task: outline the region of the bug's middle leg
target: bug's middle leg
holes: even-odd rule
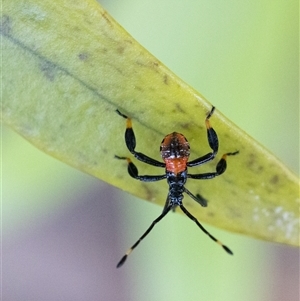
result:
[[[225,153],[222,157],[218,163],[216,167],[216,172],[205,173],[197,174],[187,174],[188,179],[189,178],[198,179],[209,179],[213,178],[222,174],[226,171],[227,165],[227,161],[226,163],[227,156],[231,156],[235,155],[239,153],[239,151],[234,151],[236,152]]]
[[[126,160],[128,164],[128,172],[131,177],[141,181],[147,182],[158,181],[166,178],[166,174],[162,175],[138,175],[138,170],[134,163],[132,162],[130,158],[126,157],[122,157],[118,156],[115,155],[115,158],[123,160]]]

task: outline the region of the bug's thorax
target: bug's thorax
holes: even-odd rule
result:
[[[190,147],[188,142],[186,138],[182,134],[174,132],[164,137],[162,142],[160,148],[161,155],[166,165],[166,171],[172,172],[175,174],[185,171],[187,168],[187,162],[189,158],[190,152]]]

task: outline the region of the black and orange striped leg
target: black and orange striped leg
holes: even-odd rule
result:
[[[217,239],[207,231],[195,217],[181,204],[180,207],[183,212],[193,221],[195,222],[200,229],[214,241],[219,244],[219,245],[223,247],[223,248],[228,254],[233,255],[233,252],[226,246]]]
[[[210,179],[220,175],[224,173],[227,167],[227,161],[226,163],[227,156],[231,156],[235,155],[239,153],[239,151],[234,151],[236,152],[225,153],[222,157],[220,161],[218,163],[216,167],[216,172],[207,173],[195,174],[187,174],[188,179],[189,178],[198,179]]]
[[[166,174],[162,175],[138,175],[138,170],[137,168],[128,157],[124,157],[116,156],[115,154],[115,158],[123,160],[126,160],[128,164],[128,172],[131,177],[138,180],[147,182],[158,181],[164,179],[166,179]]]
[[[150,232],[157,223],[172,209],[172,205],[170,205],[166,207],[160,215],[160,216],[155,219],[151,224],[150,226],[146,231],[138,240],[125,254],[121,259],[117,265],[117,268],[121,267],[123,265],[127,258],[131,253],[139,244]]]
[[[126,124],[125,139],[126,145],[128,149],[134,156],[136,158],[141,161],[151,165],[161,167],[165,167],[165,163],[153,159],[142,153],[138,152],[135,151],[136,144],[136,140],[134,132],[132,128],[132,123],[130,118],[123,114],[118,110],[115,111],[121,116],[126,119]]]
[[[207,154],[187,163],[187,167],[191,167],[203,164],[214,159],[218,151],[219,145],[218,138],[216,133],[214,129],[211,127],[209,119],[213,114],[215,107],[212,107],[211,111],[209,113],[206,118],[205,123],[207,130],[207,137],[209,145],[212,150],[212,152],[208,153]]]

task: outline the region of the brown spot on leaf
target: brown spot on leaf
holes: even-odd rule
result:
[[[180,123],[180,127],[186,130],[190,128],[191,128],[191,123]]]
[[[279,180],[279,176],[278,175],[274,175],[270,180],[270,183],[274,185],[278,184]]]
[[[258,164],[257,159],[257,158],[256,154],[250,153],[248,159],[247,163],[247,167],[251,170],[257,172],[261,172],[265,169],[264,168],[263,166]]]
[[[214,212],[210,211],[207,212],[207,217],[208,215],[211,219],[212,218],[215,216]]]
[[[128,39],[125,39],[124,41],[129,44],[133,44],[132,40]]]
[[[104,54],[108,53],[108,49],[104,47],[104,48],[99,49],[100,52]]]
[[[164,77],[164,82],[167,86],[169,83],[169,78],[167,74],[165,74]]]
[[[104,154],[106,154],[110,153],[107,148],[103,148],[102,150]]]
[[[121,46],[117,48],[117,52],[120,54],[123,54],[125,49],[125,47]]]
[[[143,183],[142,185],[145,191],[146,195],[146,199],[150,201],[152,201],[153,197],[154,197],[153,190],[150,189],[148,185]]]
[[[111,22],[110,18],[109,18],[107,13],[105,12],[103,12],[102,15],[102,17],[106,20],[109,25],[112,25]]]
[[[185,113],[185,111],[184,111],[179,103],[176,103],[176,112]]]
[[[155,61],[152,63],[154,67],[158,67],[159,65],[160,64],[156,61]]]
[[[143,91],[144,89],[139,86],[135,86],[135,88],[134,86],[135,90],[139,91]]]

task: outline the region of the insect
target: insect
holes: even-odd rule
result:
[[[131,177],[138,180],[146,182],[151,182],[166,179],[169,186],[169,190],[165,204],[162,213],[154,220],[146,231],[130,249],[126,252],[117,265],[117,268],[121,267],[124,263],[129,255],[150,232],[157,223],[164,218],[169,211],[179,206],[183,213],[196,223],[199,228],[214,241],[220,245],[229,254],[233,255],[231,250],[208,232],[201,224],[184,206],[182,202],[183,198],[183,193],[185,193],[202,206],[207,207],[207,201],[199,194],[194,195],[184,186],[188,178],[195,179],[211,179],[224,173],[227,166],[226,160],[227,156],[232,156],[238,154],[238,151],[225,153],[217,164],[215,172],[192,174],[187,172],[188,167],[192,167],[204,164],[214,159],[218,151],[219,145],[217,134],[210,124],[210,119],[216,107],[212,107],[205,120],[208,143],[212,151],[202,156],[191,161],[188,161],[190,153],[190,147],[186,138],[180,133],[174,132],[165,136],[160,145],[160,151],[163,162],[158,161],[142,153],[135,151],[136,145],[136,140],[132,125],[131,119],[117,110],[115,111],[126,120],[125,142],[128,149],[134,156],[138,160],[151,165],[165,168],[165,173],[162,175],[140,175],[137,168],[130,158],[126,157],[115,156],[117,159],[126,160],[128,164],[128,172]]]

